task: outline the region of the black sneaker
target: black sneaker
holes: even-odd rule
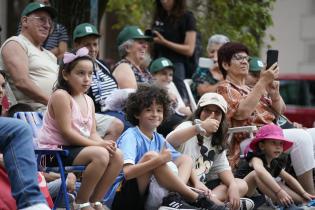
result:
[[[229,210],[229,208],[228,208],[223,205],[218,205],[216,204],[212,201],[208,199],[203,195],[199,195],[199,197],[198,197],[196,202],[194,203],[194,207],[195,206],[202,210]]]
[[[199,209],[195,207],[190,205],[184,201],[178,193],[172,192],[165,197],[163,199],[162,205],[160,206],[158,210],[177,210],[175,209],[184,210],[192,210]]]

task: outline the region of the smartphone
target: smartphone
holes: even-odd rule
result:
[[[213,60],[209,58],[201,57],[200,56],[198,64],[200,68],[211,68],[209,69],[213,68],[214,64]]]
[[[269,69],[274,63],[278,62],[278,57],[279,51],[277,50],[276,50],[271,49],[267,50],[267,64],[266,69]]]

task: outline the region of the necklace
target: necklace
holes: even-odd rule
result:
[[[81,135],[85,137],[89,137],[90,136],[90,132],[88,124],[89,123],[89,119],[87,118],[89,118],[88,113],[85,120],[84,117],[80,109],[80,107],[78,101],[76,101],[75,102],[77,106],[78,110],[78,111],[80,114],[79,130]],[[84,99],[86,106],[87,104],[87,111],[88,109],[88,105],[85,97],[83,94],[83,101]],[[77,98],[77,100],[81,99],[79,98]]]

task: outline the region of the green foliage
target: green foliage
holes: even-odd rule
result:
[[[142,28],[147,28],[149,27],[153,17],[151,16],[154,9],[154,6],[153,1],[149,0],[109,0],[107,6],[106,11],[115,12],[115,15],[116,13],[118,19],[118,23],[113,26],[115,28],[121,28],[126,25],[137,25],[141,27]]]
[[[272,25],[271,11],[275,0],[191,0],[189,3],[189,9],[194,13],[197,20],[197,26],[201,34],[203,41],[203,46],[206,46],[208,37],[214,34],[219,33],[227,35],[231,40],[241,42],[247,45],[250,49],[252,55],[258,55],[260,47],[262,44],[262,39],[265,35],[265,30]],[[120,28],[127,24],[134,24],[144,28],[149,28],[153,17],[154,0],[109,0],[107,6],[106,10],[111,11],[116,13],[118,18],[118,23],[113,27]],[[273,38],[271,35],[270,37],[271,41]]]

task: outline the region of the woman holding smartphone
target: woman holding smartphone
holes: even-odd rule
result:
[[[230,127],[253,125],[260,127],[267,124],[273,123],[276,118],[275,111],[278,113],[283,113],[285,109],[285,104],[279,92],[279,82],[275,80],[279,74],[279,68],[276,62],[268,69],[263,70],[260,74],[260,78],[253,88],[251,88],[245,84],[249,69],[249,52],[247,47],[240,43],[230,42],[222,46],[218,52],[218,63],[220,70],[224,76],[225,80],[219,84],[217,92],[224,97],[228,104],[228,109],[227,116]],[[295,142],[290,153],[292,165],[298,181],[309,194],[314,194],[313,171],[315,164],[313,147],[315,136],[315,128],[306,130],[302,129],[295,128],[283,130],[285,138],[290,139]],[[242,135],[236,135],[229,149],[229,157],[231,165],[235,166],[239,159],[240,151],[239,143],[249,137]],[[267,91],[268,96],[265,95]]]

